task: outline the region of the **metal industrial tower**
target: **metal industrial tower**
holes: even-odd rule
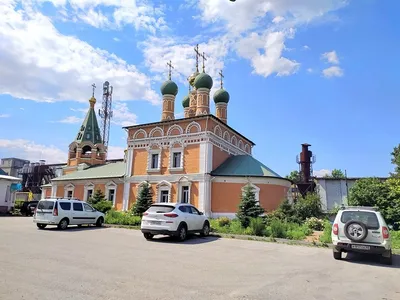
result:
[[[101,119],[101,128],[103,140],[103,144],[104,144],[106,150],[107,150],[109,141],[109,136],[111,119],[113,115],[112,106],[112,99],[113,87],[109,85],[111,84],[107,81],[103,84],[103,96],[102,107],[99,111],[99,115]]]

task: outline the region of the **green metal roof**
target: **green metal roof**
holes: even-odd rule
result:
[[[95,165],[83,170],[76,171],[63,176],[52,179],[52,181],[80,180],[89,179],[113,178],[123,177],[125,173],[125,162],[117,162],[115,163],[111,163],[104,165]]]
[[[80,130],[77,136],[75,141],[80,144],[81,143],[86,141],[90,141],[94,144],[100,144],[103,142],[101,136],[95,111],[94,112],[94,108],[90,107],[88,112],[80,128]]]
[[[45,184],[41,186],[42,188],[51,187],[52,187],[52,184],[50,183],[46,184]]]
[[[251,156],[249,155],[237,155],[230,157],[226,160],[221,165],[211,172],[211,175],[216,176],[241,176],[270,177],[275,177],[282,178],[281,176]]]

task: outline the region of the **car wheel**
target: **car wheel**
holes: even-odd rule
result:
[[[104,221],[103,217],[99,217],[96,223],[97,228],[98,227],[102,227],[104,222]]]
[[[143,234],[146,240],[152,240],[154,236],[153,234],[149,233],[145,233]]]
[[[352,220],[350,220],[346,224],[345,223],[344,230],[346,237],[352,241],[356,242],[360,242],[364,240],[367,236],[368,234],[368,230],[365,224],[361,222]]]
[[[37,223],[37,227],[40,229],[44,229],[47,225],[45,224],[41,224]]]
[[[205,237],[209,235],[210,231],[210,226],[208,222],[206,221],[203,226],[203,228],[200,234],[201,236]]]
[[[381,258],[381,262],[386,265],[392,265],[393,261],[392,260],[392,253],[389,249],[389,252],[386,254],[390,256],[382,256]]]
[[[338,252],[333,252],[333,255],[334,259],[339,260],[343,259],[342,258],[342,252],[340,251]]]
[[[67,229],[69,221],[68,223],[68,219],[64,218],[65,219],[62,219],[58,225],[58,228],[62,230],[63,230]]]
[[[186,239],[187,235],[187,230],[186,225],[182,225],[184,224],[180,225],[177,232],[177,236],[179,241],[184,241]]]

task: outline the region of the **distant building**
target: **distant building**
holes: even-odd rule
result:
[[[1,159],[0,169],[2,169],[8,175],[13,177],[17,177],[21,178],[20,171],[23,167],[25,164],[29,164],[31,162],[30,161],[22,159],[16,158],[5,158]]]
[[[317,183],[316,192],[320,195],[322,207],[324,211],[328,211],[333,209],[337,206],[346,205],[348,204],[348,195],[351,188],[357,180],[362,179],[362,177],[354,177],[342,179],[332,178],[326,177],[328,178],[323,177],[321,178],[315,178]],[[382,180],[386,180],[388,178],[379,178]]]
[[[9,211],[14,205],[15,199],[15,193],[21,180],[21,179],[16,177],[5,175],[0,175],[0,213],[5,213]]]

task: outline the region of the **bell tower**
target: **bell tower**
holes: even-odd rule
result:
[[[94,92],[96,87],[93,83],[93,92],[92,96],[89,100],[89,109],[74,141],[70,144],[68,157],[67,168],[70,170],[79,165],[84,163],[88,165],[97,165],[106,163],[106,152],[99,127],[95,111],[96,98],[94,96]]]

